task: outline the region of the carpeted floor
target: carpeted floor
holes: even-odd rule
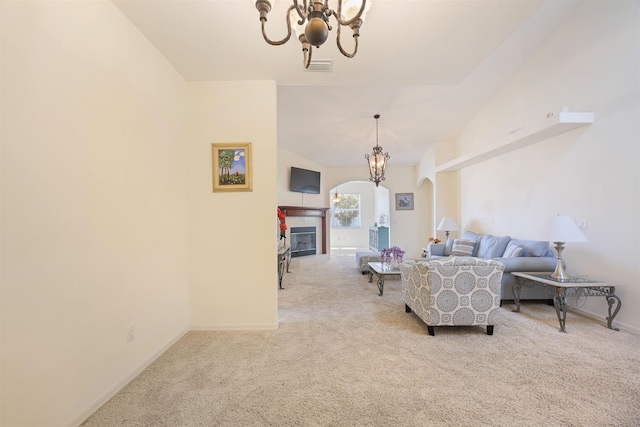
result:
[[[586,426],[640,426],[640,334],[610,330],[601,322],[570,312],[567,319],[567,334],[560,333],[554,307],[543,304],[524,304],[521,313],[511,313],[512,305],[505,304],[493,336],[487,336],[484,327],[437,328],[435,337],[428,336],[425,325],[413,314],[405,314],[400,281],[386,281],[384,296],[378,296],[377,287],[357,271],[353,254],[344,254],[320,264],[302,266],[284,274],[284,290],[279,291],[280,328],[276,331],[251,331],[190,332],[85,422],[83,426]]]

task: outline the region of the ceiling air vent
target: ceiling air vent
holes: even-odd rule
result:
[[[333,60],[311,60],[309,66],[306,70],[306,71],[317,72],[332,72],[333,64]]]

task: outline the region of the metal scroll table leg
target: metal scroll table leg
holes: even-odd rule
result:
[[[612,327],[612,322],[615,317],[619,311],[621,307],[621,302],[618,296],[614,295],[608,295],[604,298],[606,298],[608,305],[608,312],[609,316],[607,318],[607,324],[608,328],[614,330],[619,331],[619,328]],[[611,313],[614,302],[617,302],[617,304],[613,314]]]
[[[289,273],[289,268],[291,260],[291,252],[292,251],[288,250],[286,256],[286,272]]]
[[[516,277],[516,281],[513,283],[512,287],[514,298],[514,300],[516,307],[513,311],[514,312],[520,312],[520,298],[521,282],[522,278],[518,277]]]
[[[560,332],[566,332],[565,327],[566,317],[567,311],[566,298],[564,294],[555,295],[553,300],[560,326]]]
[[[383,295],[384,285],[384,280],[383,276],[380,276],[378,279],[377,285],[379,290],[379,296],[381,296]]]
[[[280,259],[278,265],[278,271],[279,287],[280,289],[284,289],[282,286],[282,281],[284,273],[285,266],[285,262],[284,259]]]

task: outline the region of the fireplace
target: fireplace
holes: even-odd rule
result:
[[[327,226],[326,219],[329,208],[325,208],[292,206],[277,206],[283,211],[287,217],[313,217],[321,219],[321,226],[319,231],[320,235],[321,249],[321,254],[327,254]]]
[[[290,232],[291,248],[291,257],[298,257],[312,255],[316,255],[316,227],[292,227]]]

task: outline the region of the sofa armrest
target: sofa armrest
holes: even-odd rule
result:
[[[504,273],[519,272],[539,272],[554,271],[557,263],[557,258],[553,257],[527,257],[505,258],[500,257],[493,259],[502,263],[505,265]]]
[[[445,245],[444,243],[440,243],[438,244],[429,244],[427,247],[427,253],[429,258],[433,256],[444,256]]]

